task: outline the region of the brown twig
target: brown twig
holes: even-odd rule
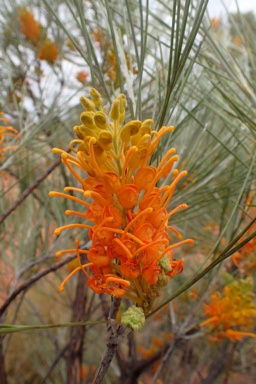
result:
[[[93,384],[100,384],[102,381],[110,365],[115,354],[117,348],[120,342],[129,332],[129,331],[125,326],[117,324],[115,320],[121,301],[121,298],[114,298],[111,304],[109,313],[107,333],[108,333],[107,347],[93,381]]]

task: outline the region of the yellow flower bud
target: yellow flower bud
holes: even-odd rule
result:
[[[81,104],[82,104],[87,111],[95,111],[95,105],[91,100],[87,98],[82,96],[80,99]]]
[[[122,129],[120,133],[120,137],[122,141],[126,143],[130,141],[130,137],[138,133],[142,123],[138,120],[133,120],[126,124]]]
[[[145,135],[149,134],[150,136],[153,126],[153,121],[149,119],[147,119],[142,123],[138,133],[132,136],[131,141],[132,145],[137,145],[137,144],[141,138]]]
[[[120,100],[117,100],[117,99],[113,101],[111,109],[109,113],[110,118],[114,121],[119,120],[120,114]]]
[[[102,103],[102,99],[100,93],[94,88],[93,87],[90,91],[90,94],[93,102],[96,106],[100,107]]]
[[[83,125],[79,125],[81,126],[75,126],[73,129],[77,137],[82,140],[87,136],[93,136],[93,131],[87,127]]]
[[[103,131],[101,131],[97,140],[97,144],[103,149],[107,151],[111,150],[112,149],[112,145],[113,139],[112,135],[109,131],[105,130]]]
[[[124,120],[126,115],[125,114],[125,109],[127,105],[127,103],[126,96],[123,94],[119,94],[121,95],[118,95],[117,99],[120,100],[120,114],[119,121],[121,124]]]
[[[94,116],[94,121],[97,127],[101,129],[106,129],[108,125],[107,119],[106,115],[102,112],[96,112]]]
[[[96,126],[93,119],[94,114],[91,112],[83,112],[80,117],[81,122],[87,127],[91,129],[95,129],[96,127]]]

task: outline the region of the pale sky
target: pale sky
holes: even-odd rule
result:
[[[209,0],[208,10],[210,14],[211,17],[215,16],[219,16],[221,13],[225,15],[225,9],[223,6],[223,2],[230,12],[237,12],[236,0]],[[253,10],[256,14],[256,0],[237,0],[237,2],[239,6],[241,12],[247,12]]]

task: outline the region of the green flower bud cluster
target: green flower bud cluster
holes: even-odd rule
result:
[[[134,305],[130,307],[129,308],[123,315],[121,319],[121,324],[133,330],[134,331],[138,331],[141,329],[145,322],[145,316],[143,311],[142,308],[137,307]]]

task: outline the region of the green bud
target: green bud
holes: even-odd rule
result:
[[[145,322],[145,316],[143,311],[142,308],[137,307],[134,305],[133,305],[124,313],[121,319],[121,324],[133,330],[134,331],[138,331],[141,329]]]
[[[161,268],[163,272],[167,273],[167,272],[171,271],[172,268],[171,267],[169,259],[167,255],[164,255],[160,260],[158,263],[159,267]]]

